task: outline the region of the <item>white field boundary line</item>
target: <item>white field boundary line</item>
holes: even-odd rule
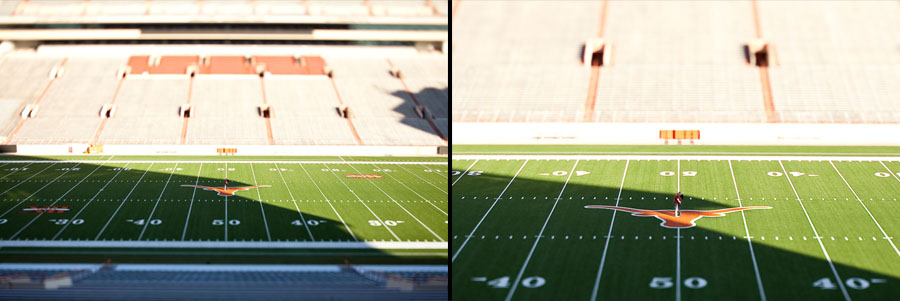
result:
[[[900,156],[886,157],[837,156],[778,156],[756,155],[739,156],[739,155],[730,156],[678,155],[456,155],[453,159],[506,160],[586,160],[705,160],[712,161],[735,160],[767,160],[771,161],[778,160],[801,161],[851,161],[872,162],[883,161],[900,162]]]
[[[611,234],[613,227],[616,215],[617,210],[613,210],[613,214],[608,232],[601,259],[601,262],[598,270],[590,300],[596,300],[603,269],[605,263],[605,259],[607,252],[609,243],[611,239]],[[616,200],[615,206],[618,206],[621,198],[621,194],[624,186],[624,182],[627,175],[627,170],[630,160],[626,160],[625,167],[620,185],[620,188]]]
[[[259,204],[265,227],[268,241],[272,241],[271,237],[270,232],[268,225],[267,220],[263,206],[263,198],[261,198],[261,196],[260,189],[254,189],[256,190],[258,195],[258,199],[257,203]],[[258,186],[258,183],[252,163],[250,163],[250,169],[253,176],[254,182],[254,186]]]
[[[229,248],[280,248],[315,249],[448,249],[448,242],[396,242],[390,241],[354,242],[281,242],[255,241],[251,242],[237,241],[141,241],[133,240],[129,241],[53,240],[0,240],[0,248],[11,247],[39,247],[78,248],[89,247],[93,248],[100,247],[125,248],[218,248],[222,249]]]
[[[446,241],[437,234],[423,222],[398,202],[391,196],[373,181],[370,179],[366,178],[367,181],[389,198],[404,211],[411,217],[417,221],[420,225],[437,238],[442,242]],[[357,168],[351,165],[347,165],[358,173],[363,174]]]
[[[0,160],[0,163],[78,163],[82,164],[99,163],[110,163],[114,164],[135,163],[205,163],[209,164],[236,163],[270,163],[293,164],[297,163],[312,164],[332,164],[336,163],[343,164],[383,164],[414,165],[418,164],[433,165],[447,165],[449,162],[441,161],[403,162],[404,161],[270,161],[251,161],[247,160],[243,161],[204,161],[200,160],[196,161],[190,160],[104,160]]]
[[[535,241],[525,261],[516,278],[513,283],[513,285],[505,299],[507,301],[511,300],[521,279],[534,252],[552,215],[567,186],[567,185],[579,162],[579,160],[576,160],[559,194],[555,200],[554,204],[549,213],[542,227],[539,232]]]
[[[323,164],[329,172],[343,184],[348,190],[359,202],[361,204],[370,212],[393,237],[399,241],[401,240],[384,222],[355,192],[352,188],[351,189],[344,180],[335,173],[333,169],[329,168],[327,164]],[[310,175],[310,179],[315,183],[315,181]]]
[[[83,211],[96,199],[99,194],[103,192],[103,190],[117,178],[126,168],[127,164],[119,169],[113,177],[93,195],[89,201],[77,211],[75,215],[68,220],[73,221],[78,218]],[[59,235],[63,233],[72,223],[68,222],[50,239],[53,240],[57,239]]]
[[[451,263],[454,261],[466,245],[469,240],[474,234],[480,225],[491,211],[500,199],[516,178],[520,172],[528,162],[526,159],[525,161],[508,183],[504,189],[500,193],[492,204],[466,238],[454,254],[451,259]]]
[[[809,223],[811,227],[814,232],[815,238],[818,242],[837,281],[842,293],[844,297],[847,301],[851,300],[845,287],[842,280],[838,274],[821,238],[817,232],[804,206],[800,197],[791,181],[790,177],[785,176],[789,183],[803,211],[806,216]],[[788,174],[782,162],[778,160],[778,162],[786,176]]]
[[[138,240],[141,240],[148,226],[149,226],[156,209],[157,209],[158,205],[162,199],[162,198],[175,171],[178,170],[178,162],[172,167],[172,171],[166,181],[159,195],[157,200],[154,205],[139,235]]]
[[[889,237],[880,224],[874,217],[864,203],[859,197],[855,191],[834,164],[833,162],[830,162],[833,167],[837,172],[842,179],[866,211],[876,225],[890,244],[894,250],[896,254],[900,257],[900,251]]]
[[[451,185],[451,187],[455,185],[460,179],[466,175],[469,171],[469,170],[480,160],[476,158],[474,162],[458,177],[455,179]]]
[[[900,154],[894,153],[829,153],[813,152],[809,153],[787,152],[774,152],[770,153],[750,152],[658,152],[638,151],[604,152],[598,152],[586,151],[582,152],[572,151],[568,152],[564,151],[560,152],[554,151],[539,152],[541,151],[529,152],[503,151],[495,151],[493,152],[453,152],[452,156],[454,160],[468,160],[463,156],[459,156],[454,154],[472,155],[485,154],[561,154],[565,155],[570,154],[599,155],[610,154],[608,155],[629,154],[645,154],[674,155],[759,155],[763,154],[775,156],[792,155],[801,155],[806,154],[810,155],[827,156],[831,155],[842,156],[863,156],[867,155],[876,156],[900,156]]]
[[[184,240],[186,235],[186,231],[188,227],[190,215],[191,215],[192,207],[197,189],[198,188],[194,187],[192,194],[191,201],[185,222],[183,233],[181,238],[182,242]],[[202,172],[202,167],[203,163],[201,163],[199,168],[198,170],[198,174],[195,183],[195,187],[199,184],[199,179]]]
[[[741,213],[746,235],[751,257],[753,264],[755,275],[757,281],[760,294],[761,298],[761,301],[765,301],[766,299],[756,259],[749,232],[749,230],[744,213],[743,209]],[[734,174],[733,168],[731,160],[728,160],[729,167],[733,181],[735,190],[739,204],[739,207],[743,207],[739,191]]]
[[[446,216],[449,216],[448,213],[435,205],[429,200],[420,194],[395,177],[386,171],[384,174],[387,175],[396,182],[400,184],[418,196],[423,200],[442,213]],[[374,168],[381,169],[382,168],[377,165],[373,164]]]

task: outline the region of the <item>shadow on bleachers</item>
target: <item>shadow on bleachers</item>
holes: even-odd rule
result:
[[[393,91],[391,95],[404,100],[404,103],[394,108],[394,111],[409,116],[416,116],[412,118],[403,118],[401,121],[403,124],[438,137],[445,140],[449,139],[448,109],[449,95],[449,90],[447,86],[441,89],[432,87],[428,87],[412,94],[404,90]]]

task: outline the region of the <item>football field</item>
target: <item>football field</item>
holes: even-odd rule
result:
[[[708,299],[749,300],[885,300],[900,296],[900,253],[893,239],[900,231],[900,158],[893,156],[878,157],[763,155],[755,156],[583,154],[454,154],[451,171],[453,227],[450,239],[453,274],[452,296],[460,300],[685,300]],[[685,195],[681,215],[674,216],[672,198],[679,190]]]
[[[448,236],[447,163],[446,158],[374,158],[130,157],[111,156],[99,157],[29,158],[0,156],[0,256],[26,261],[34,254],[50,254],[60,259],[82,254],[138,254],[152,257],[156,253],[163,258],[173,254],[206,256],[212,253],[239,250],[230,261],[266,262],[270,255],[302,254],[348,256],[352,254],[446,258]],[[290,256],[271,259],[289,262]]]

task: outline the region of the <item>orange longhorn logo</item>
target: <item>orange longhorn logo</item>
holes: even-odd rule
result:
[[[634,216],[652,216],[661,220],[660,226],[668,228],[688,228],[696,226],[695,221],[703,217],[719,217],[723,216],[727,213],[746,210],[757,209],[770,209],[773,207],[765,206],[754,206],[730,208],[714,210],[681,210],[681,216],[675,216],[674,210],[650,210],[630,208],[628,207],[595,205],[589,205],[584,208],[593,209],[609,209],[627,212]]]
[[[200,188],[209,191],[217,191],[219,196],[232,196],[238,191],[242,191],[249,190],[253,188],[264,187],[272,187],[269,185],[254,186],[238,187],[234,187],[230,188],[226,186],[224,187],[211,187],[196,185],[180,185],[183,187],[187,187]]]

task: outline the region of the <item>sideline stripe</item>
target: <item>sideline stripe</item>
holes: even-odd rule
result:
[[[851,300],[845,287],[842,280],[838,274],[830,257],[821,239],[816,239],[818,242],[837,281],[845,300]],[[793,190],[797,199],[801,206],[816,237],[820,237],[812,222],[802,202],[802,200],[793,185],[790,177],[785,176]],[[782,162],[778,161],[785,175],[788,174]]]
[[[885,237],[889,237],[880,224],[874,217],[864,203],[859,197],[852,187],[843,176],[837,168],[833,162],[830,162],[833,167],[857,199],[878,227],[879,229]],[[896,254],[900,257],[900,251],[894,244],[892,239],[888,239],[888,241],[893,248]]]
[[[451,264],[463,249],[469,240],[474,234],[480,225],[485,219],[505,192],[516,178],[520,172],[528,162],[526,159],[525,161],[498,196],[473,229],[463,242],[451,259]]]
[[[600,265],[598,271],[594,286],[590,300],[596,300],[603,269],[605,263],[605,259],[607,252],[609,243],[611,239],[611,234],[613,227],[616,215],[617,210],[613,210],[613,214],[612,218],[606,239]],[[625,168],[620,185],[620,188],[616,200],[615,206],[618,206],[621,198],[621,194],[624,186],[624,182],[627,174],[627,170],[630,160],[626,160]]]
[[[761,276],[759,272],[755,255],[751,240],[752,240],[751,236],[750,236],[748,227],[744,213],[742,209],[741,213],[744,225],[745,231],[753,265],[756,278],[761,298],[762,301],[765,301],[766,299],[761,279]],[[731,160],[728,160],[729,167],[733,181],[735,190],[739,203],[739,207],[743,207],[736,180],[733,169]]]
[[[555,201],[553,206],[544,223],[527,257],[514,282],[512,287],[509,292],[505,300],[510,301],[514,294],[516,289],[535,250],[551,217],[563,193],[566,188],[569,181],[576,167],[580,160],[576,160],[560,192]]]

